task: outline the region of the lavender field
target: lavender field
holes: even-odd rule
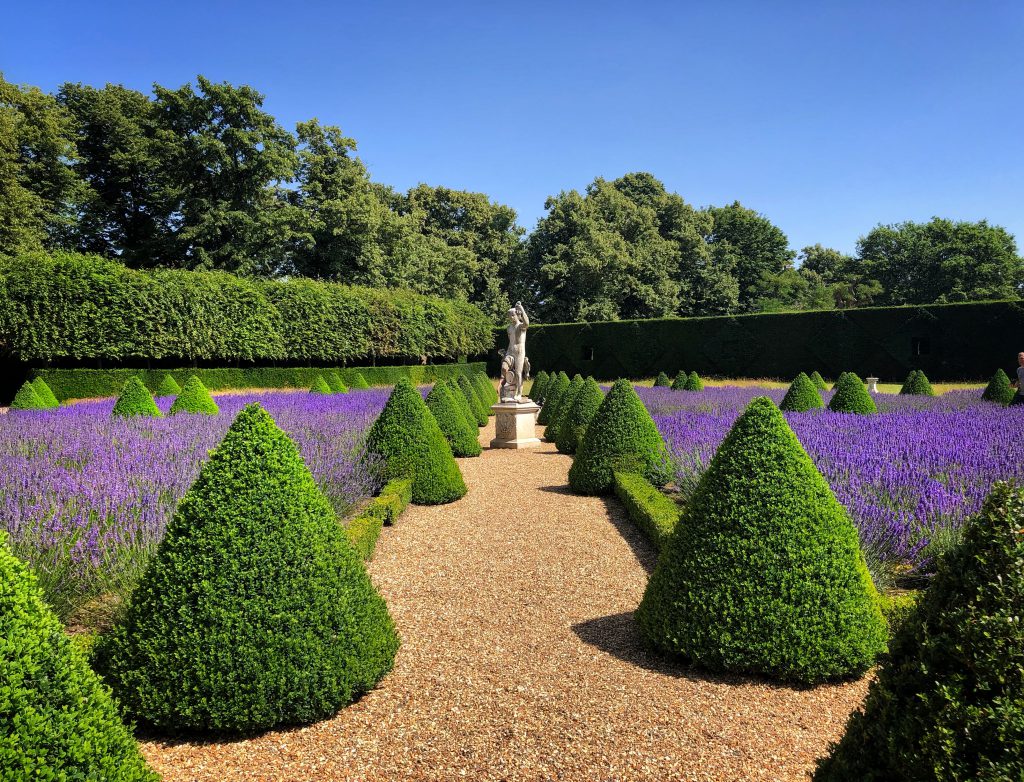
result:
[[[295,442],[318,483],[340,515],[379,487],[373,464],[362,453],[362,436],[384,405],[390,389],[374,389],[338,395],[275,392],[219,396],[220,416],[180,415],[168,418],[112,419],[113,400],[86,402],[46,412],[15,411],[0,418],[0,528],[9,532],[16,554],[33,565],[50,602],[64,620],[73,616],[78,608],[101,596],[128,594],[180,500],[195,478],[208,452],[217,445],[239,409],[253,401],[261,403]],[[173,399],[165,397],[157,402],[165,414]]]

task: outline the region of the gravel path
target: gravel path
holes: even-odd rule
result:
[[[372,692],[331,719],[306,728],[272,732],[247,740],[219,743],[145,741],[143,751],[166,780],[690,780],[802,779],[866,693],[866,681],[801,690],[755,681],[702,675],[648,653],[639,640],[631,616],[642,595],[655,554],[612,499],[578,497],[565,490],[569,459],[547,444],[525,452],[486,450],[480,458],[459,460],[470,494],[452,506],[411,507],[380,539],[370,570],[389,606],[403,640],[394,671]],[[485,445],[493,434],[493,422],[480,436]]]

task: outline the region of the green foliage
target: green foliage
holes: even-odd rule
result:
[[[393,524],[411,500],[412,488],[412,478],[390,480],[381,491],[379,495],[371,500],[361,512],[346,523],[346,533],[353,546],[364,560],[372,559],[377,540],[383,527]]]
[[[557,442],[561,424],[566,414],[574,403],[577,395],[584,385],[584,379],[576,373],[565,391],[558,400],[557,406],[550,416],[549,423],[544,432],[545,439],[549,442]]]
[[[915,369],[910,372],[900,390],[899,393],[903,395],[917,395],[934,396],[935,394],[931,385],[923,371]]]
[[[176,512],[130,601],[122,621],[100,643],[96,656],[117,697],[130,714],[162,729],[247,731],[315,721],[329,716],[372,687],[392,666],[399,641],[384,602],[372,584],[362,562],[291,441],[257,403],[239,413],[219,446],[214,450]]]
[[[756,398],[735,423],[709,465],[661,555],[636,616],[644,634],[657,648],[715,671],[762,674],[790,681],[813,683],[863,673],[886,647],[886,628],[852,522],[770,398]]]
[[[466,376],[460,376],[456,380],[460,390],[467,401],[469,405],[475,421],[477,425],[481,427],[487,425],[488,412],[477,392],[472,382]]]
[[[489,407],[498,402],[498,398],[496,390],[484,373],[471,373],[469,377],[479,398],[486,410],[489,417],[495,414]]]
[[[366,389],[371,387],[363,373],[360,371],[351,376],[349,380],[349,387],[352,389]]]
[[[542,404],[544,391],[545,387],[550,379],[547,372],[542,370],[534,379],[531,385],[529,396],[531,400],[538,404]]]
[[[309,389],[310,393],[328,395],[334,393],[324,378],[322,374],[318,374]]]
[[[668,454],[654,421],[633,388],[627,380],[619,379],[610,389],[587,428],[569,472],[569,484],[574,491],[585,494],[604,494],[612,491],[615,471],[638,473],[655,485],[662,486],[667,482],[670,471]]]
[[[163,417],[149,391],[138,377],[130,377],[125,383],[112,411],[112,415],[116,417],[150,416],[155,417]]]
[[[1009,378],[1002,368],[997,369],[984,390],[982,396],[983,399],[1007,405],[1012,401],[1016,392],[1011,385]]]
[[[879,607],[888,627],[889,636],[891,639],[907,620],[916,607],[921,597],[921,591],[911,591],[909,592],[884,592],[879,595]]]
[[[553,417],[557,410],[561,396],[567,391],[571,383],[568,375],[564,372],[559,372],[549,384],[546,390],[545,401],[537,419],[537,423],[542,426],[548,426],[552,421]]]
[[[791,384],[780,405],[780,409],[784,411],[803,412],[810,410],[823,408],[824,404],[820,393],[813,382],[805,373],[801,372]]]
[[[437,381],[448,386],[453,401],[475,437],[477,436],[477,416],[466,397],[456,379],[449,378]]]
[[[644,533],[655,547],[660,550],[674,530],[681,513],[680,506],[642,476],[634,473],[614,472],[614,485],[615,493],[625,507],[630,518]]]
[[[182,388],[170,373],[166,373],[160,383],[155,392],[155,396],[159,397],[166,396],[175,396],[181,393]]]
[[[702,391],[704,387],[703,383],[699,375],[695,371],[691,371],[687,379],[685,386],[685,390],[690,391]]]
[[[556,441],[559,452],[569,454],[575,453],[591,421],[596,414],[604,398],[604,394],[593,378],[587,378],[577,394],[569,408],[561,417]]]
[[[810,379],[816,388],[820,391],[828,390],[828,386],[827,384],[819,372],[816,370],[810,375]]]
[[[854,372],[843,372],[835,384],[834,394],[828,405],[829,411],[859,414],[872,414],[877,413],[877,406],[862,380]]]
[[[338,371],[332,369],[321,373],[330,388],[332,393],[347,393],[349,389],[342,379]]]
[[[671,384],[671,390],[685,390],[689,378],[685,370],[680,369]]]
[[[475,420],[471,421],[466,418],[447,384],[442,381],[434,384],[425,401],[427,407],[435,419],[441,431],[451,448],[453,455],[457,457],[479,456],[482,450],[478,440],[478,432]]]
[[[44,403],[46,407],[51,408],[59,407],[59,402],[46,382],[41,377],[37,377],[31,381],[37,395]]]
[[[654,387],[671,387],[672,382],[667,375],[663,371],[658,374],[653,384]]]
[[[219,414],[219,408],[207,390],[197,376],[193,375],[188,378],[181,392],[174,401],[169,411],[170,416],[180,413],[188,413],[214,415]]]
[[[10,406],[10,410],[40,410],[47,409],[48,405],[39,396],[32,382],[26,381],[19,389],[14,398]]]
[[[980,513],[965,526],[963,542],[941,559],[938,570],[916,608],[896,634],[870,688],[864,706],[850,717],[845,735],[818,767],[815,781],[908,782],[919,780],[973,780],[989,782],[1024,779],[1024,624],[1021,620],[1024,589],[1024,491],[1008,484],[996,484]]]
[[[4,780],[110,780],[114,782],[141,780],[156,782],[160,777],[147,767],[130,732],[122,723],[110,692],[90,669],[82,652],[74,646],[45,602],[34,575],[9,549],[6,533],[0,532],[0,715],[0,767]]]
[[[413,477],[412,501],[417,504],[440,504],[454,501],[465,495],[466,487],[448,442],[419,392],[408,380],[402,379],[394,388],[383,410],[369,431],[366,442],[367,451],[380,457],[384,463],[384,474],[387,479]]]

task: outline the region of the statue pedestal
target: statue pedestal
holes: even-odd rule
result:
[[[512,402],[501,402],[490,407],[495,413],[495,437],[490,444],[491,448],[523,449],[538,446],[541,441],[535,436],[535,423],[540,407],[528,399],[520,403]]]

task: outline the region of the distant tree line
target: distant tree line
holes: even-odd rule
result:
[[[199,79],[176,89],[155,85],[151,96],[115,84],[99,88],[68,82],[52,94],[0,80],[0,255],[57,249],[97,254],[136,268],[216,269],[253,277],[301,276],[383,288],[400,288],[472,302],[497,318],[517,298],[548,322],[858,307],[875,304],[931,303],[1019,297],[1024,269],[1013,236],[997,225],[943,220],[878,226],[860,239],[854,257],[817,244],[792,253],[786,235],[766,217],[738,203],[696,209],[648,173],[631,173],[610,182],[598,177],[582,194],[572,189],[547,199],[546,214],[529,235],[518,225],[516,211],[481,194],[422,184],[403,193],[371,180],[351,138],[313,118],[288,131],[262,108],[263,96],[252,88]]]

